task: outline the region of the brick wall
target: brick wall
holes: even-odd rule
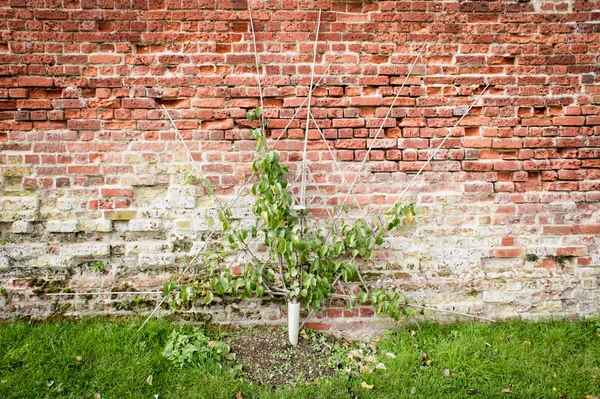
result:
[[[322,11],[315,75],[319,78],[330,67],[312,98],[312,113],[345,172],[339,174],[317,129],[310,125],[308,156],[320,195],[312,205],[313,215],[326,222],[327,209],[341,201],[385,115],[419,50],[426,45],[365,165],[353,193],[370,214],[390,206],[487,83],[489,87],[407,193],[423,210],[416,224],[386,241],[385,248],[367,267],[372,279],[398,285],[420,304],[495,317],[583,316],[600,311],[600,1],[393,1],[267,0],[250,2],[261,66],[264,102],[273,136],[278,136],[308,94],[318,14]],[[162,109],[163,105],[171,114],[197,164],[223,197],[233,196],[250,175],[253,145],[244,116],[247,110],[259,104],[249,15],[246,0],[0,0],[0,180],[0,227],[4,235],[0,257],[0,283],[8,290],[0,310],[2,317],[60,314],[124,314],[152,308],[158,295],[102,295],[50,296],[58,292],[153,291],[193,255],[209,230],[205,214],[213,203],[198,186],[184,184],[183,173],[191,169],[187,154]],[[218,306],[210,309],[216,321],[277,322],[283,314],[278,304],[247,303]],[[313,319],[319,328],[356,329],[375,322],[370,308],[346,311],[333,305]],[[278,145],[292,169],[299,164],[307,112],[302,109]],[[93,271],[95,261],[103,262],[105,271]],[[251,200],[240,201],[240,215]]]

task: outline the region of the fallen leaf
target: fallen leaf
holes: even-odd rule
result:
[[[377,364],[375,368],[381,370],[385,370],[387,369],[385,365],[386,364],[384,364],[380,362],[380,363]]]
[[[511,388],[507,386],[508,387],[503,388],[501,391],[501,392],[506,393],[511,393],[513,392]]]
[[[146,380],[146,382],[148,385],[152,385],[153,381],[153,376],[151,375],[149,375]]]
[[[446,377],[450,377],[450,370],[448,369],[444,369],[443,371],[443,375]]]
[[[467,389],[467,394],[472,394],[470,395],[478,393],[478,389]]]
[[[48,387],[50,387],[54,385],[54,381],[50,381],[45,385]]]
[[[416,387],[412,387],[410,393],[412,395],[416,394],[417,390]]]
[[[527,340],[523,342],[523,345],[529,347],[532,345],[530,341]]]
[[[386,353],[386,355],[388,358],[395,359],[396,357],[397,356],[393,353],[390,352]]]
[[[82,359],[82,356],[76,356],[76,360],[78,361],[82,361],[83,357]]]
[[[237,392],[236,395],[236,399],[243,399],[242,396],[241,392]]]
[[[98,393],[95,393],[94,396],[95,399],[100,399],[101,397],[102,396]]]
[[[366,357],[365,356],[364,361],[371,363],[375,363],[379,360],[378,359],[376,356],[370,355]]]
[[[373,389],[374,385],[370,385],[363,381],[361,384],[361,387],[365,389],[369,389],[367,390]]]

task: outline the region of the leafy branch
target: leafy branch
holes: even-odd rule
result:
[[[318,310],[329,297],[346,299],[349,308],[357,302],[373,304],[378,313],[385,314],[397,319],[408,311],[408,298],[394,288],[380,289],[369,288],[359,273],[356,262],[369,260],[377,248],[382,245],[385,236],[412,221],[417,211],[415,202],[407,201],[397,203],[372,225],[364,220],[342,220],[326,229],[310,229],[305,222],[306,212],[295,208],[293,198],[289,191],[288,168],[282,165],[280,153],[268,147],[265,133],[267,122],[263,116],[262,110],[259,106],[246,114],[248,122],[258,121],[258,127],[250,129],[250,136],[254,138],[256,155],[251,167],[258,177],[251,190],[255,198],[252,211],[256,218],[255,224],[248,228],[242,228],[240,220],[233,217],[233,211],[218,201],[218,219],[222,226],[224,243],[220,250],[211,248],[204,257],[206,275],[189,284],[178,286],[172,279],[164,283],[163,292],[170,297],[169,303],[176,308],[186,303],[200,300],[205,304],[210,304],[217,295],[245,299],[250,297],[283,296],[289,301],[302,301],[306,310]],[[233,274],[231,270],[221,265],[238,250],[250,255],[250,260],[243,263],[241,274]],[[340,279],[345,282],[361,280],[361,291],[356,295],[344,295],[337,293],[336,284]],[[267,251],[259,258],[253,254],[248,244],[252,239],[261,239]],[[190,175],[185,178],[186,182],[201,182],[211,194],[209,181]]]

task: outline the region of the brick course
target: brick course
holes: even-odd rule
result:
[[[416,225],[391,238],[369,267],[375,277],[398,286],[416,300],[444,308],[497,317],[582,316],[600,312],[600,65],[600,1],[304,1],[250,1],[261,68],[265,110],[273,137],[278,137],[310,90],[313,43],[320,9],[322,13],[315,80],[331,66],[312,96],[311,110],[344,172],[339,174],[317,129],[310,125],[308,152],[316,183],[327,198],[314,202],[314,215],[327,215],[326,208],[339,204],[374,138],[419,49],[426,45],[375,145],[354,192],[371,214],[386,209],[423,165],[487,83],[490,89],[456,128],[408,193],[423,209]],[[135,311],[124,296],[85,299],[38,297],[41,278],[72,289],[109,290],[127,281],[138,290],[154,289],[191,256],[191,244],[209,230],[204,216],[212,203],[198,186],[183,185],[183,174],[191,169],[185,152],[162,110],[168,109],[199,166],[221,196],[232,196],[250,174],[254,144],[249,137],[245,112],[259,104],[247,0],[193,1],[137,0],[133,2],[77,1],[61,5],[26,0],[0,2],[0,180],[0,227],[8,238],[0,253],[0,281],[14,298],[0,309],[1,316]],[[354,314],[343,312],[334,305],[315,322],[334,331],[352,322],[366,330],[378,325],[367,307]],[[307,112],[303,108],[278,145],[293,171],[300,161]],[[239,312],[225,305],[210,310],[215,321],[261,320],[261,312],[252,306]],[[66,245],[99,245],[103,249],[75,256]],[[94,275],[86,265],[98,259],[108,266],[104,276]],[[133,255],[124,250],[132,242],[147,248]],[[279,322],[278,312],[266,312],[263,323]],[[72,279],[73,270],[89,276],[87,284]],[[566,262],[555,262],[555,256],[566,256]],[[174,221],[190,220],[189,226]]]

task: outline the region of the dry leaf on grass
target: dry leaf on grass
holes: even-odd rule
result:
[[[373,389],[374,385],[370,385],[363,381],[361,384],[361,387],[365,389],[369,389],[367,390]]]

